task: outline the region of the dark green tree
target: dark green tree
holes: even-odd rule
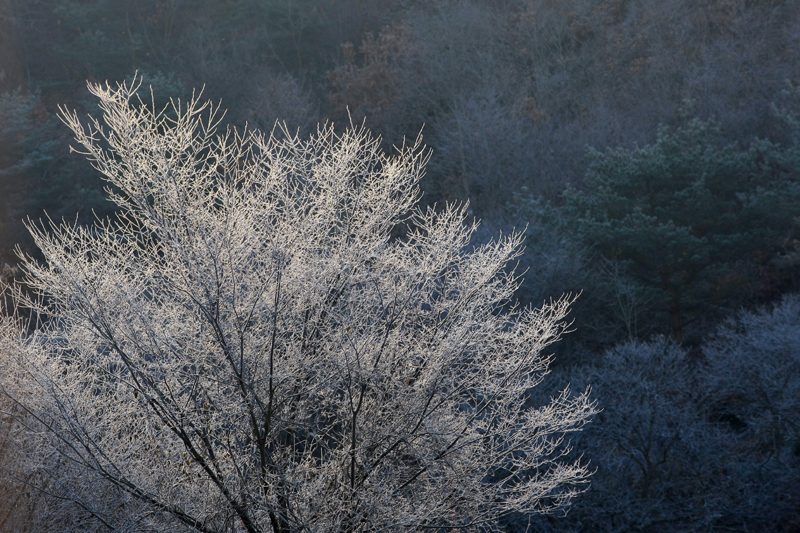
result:
[[[640,285],[657,290],[663,308],[669,315],[672,333],[677,341],[683,342],[685,325],[715,310],[763,295],[784,251],[796,234],[795,208],[800,200],[797,166],[792,150],[764,141],[753,142],[746,150],[732,144],[722,146],[719,128],[712,122],[693,120],[683,127],[672,130],[662,126],[655,143],[641,148],[589,152],[590,168],[584,189],[566,191],[567,206],[575,218],[577,231],[583,241],[604,257],[620,261]]]

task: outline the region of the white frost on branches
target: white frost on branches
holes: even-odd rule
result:
[[[61,112],[82,150],[111,184],[109,192],[121,211],[117,219],[85,227],[65,223],[31,230],[46,262],[23,260],[31,293],[16,292],[18,305],[40,318],[27,331],[18,315],[2,322],[2,392],[24,410],[26,448],[52,478],[46,488],[76,511],[59,523],[62,529],[106,526],[123,530],[272,531],[382,531],[436,529],[493,530],[503,514],[544,512],[567,504],[588,479],[587,466],[564,458],[569,449],[564,434],[580,429],[596,411],[586,392],[574,396],[567,390],[543,407],[531,407],[527,392],[544,378],[550,361],[541,351],[563,333],[569,301],[566,297],[535,310],[511,305],[520,279],[506,265],[520,255],[521,234],[515,233],[466,251],[476,224],[465,223],[466,207],[420,210],[418,184],[428,157],[419,140],[388,157],[363,127],[338,135],[327,125],[306,141],[284,132],[280,139],[253,131],[218,133],[219,113],[196,99],[158,114],[134,99],[137,86],[89,86],[103,110],[103,121],[81,122],[75,113]]]

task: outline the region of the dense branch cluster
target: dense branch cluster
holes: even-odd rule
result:
[[[418,209],[419,181],[428,158],[419,140],[386,157],[368,132],[356,126],[341,134],[324,125],[307,142],[284,131],[270,137],[255,131],[216,133],[219,113],[195,99],[159,112],[135,100],[136,85],[89,87],[100,100],[104,118],[83,123],[73,112],[61,114],[85,153],[107,180],[120,215],[87,228],[67,223],[31,230],[46,262],[23,261],[31,293],[17,292],[18,304],[36,318],[25,324],[19,315],[2,322],[1,392],[18,406],[17,431],[28,471],[38,471],[39,487],[65,506],[60,530],[106,526],[123,530],[274,531],[379,531],[451,528],[490,530],[508,512],[536,513],[564,506],[588,479],[587,465],[562,458],[569,448],[564,435],[583,426],[595,410],[586,392],[574,396],[566,389],[541,408],[532,407],[528,392],[544,378],[550,361],[541,351],[563,333],[570,300],[563,298],[537,309],[512,305],[519,278],[507,264],[520,255],[521,234],[514,233],[467,250],[476,223],[466,223],[466,208]]]

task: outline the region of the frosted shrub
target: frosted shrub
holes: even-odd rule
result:
[[[764,459],[772,457],[777,460],[797,463],[800,456],[800,297],[790,294],[772,308],[751,312],[745,312],[723,324],[703,348],[709,365],[708,374],[709,384],[715,395],[715,414],[734,429],[749,433],[760,442],[759,450]]]
[[[576,510],[571,520],[591,524],[599,531],[692,531],[713,520],[717,507],[713,473],[719,460],[712,452],[713,436],[694,400],[692,383],[693,365],[682,348],[661,336],[648,342],[627,342],[608,350],[596,367],[587,367],[575,373],[577,379],[591,382],[603,410],[582,443],[598,469],[591,488]]]
[[[741,529],[771,531],[790,530],[796,522],[797,513],[796,488],[800,482],[800,360],[800,296],[790,294],[770,308],[742,312],[723,323],[702,348],[707,363],[704,384],[707,393],[704,401],[711,420],[720,433],[720,444],[714,453],[723,460],[722,473],[733,481],[725,493],[727,502],[723,512],[724,524]]]

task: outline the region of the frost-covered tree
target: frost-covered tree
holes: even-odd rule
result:
[[[756,443],[764,461],[773,460],[781,464],[791,464],[795,468],[800,465],[800,297],[795,294],[786,296],[772,307],[741,313],[723,323],[702,349],[708,362],[707,377],[715,418],[748,437],[750,445]],[[742,375],[748,376],[745,384],[741,379]]]
[[[323,126],[307,142],[291,135],[269,136],[253,131],[216,133],[219,113],[195,99],[158,114],[135,100],[136,85],[89,86],[100,100],[104,121],[81,122],[74,112],[61,115],[85,153],[111,185],[109,192],[120,213],[89,228],[66,223],[30,229],[46,261],[22,260],[30,292],[16,291],[17,307],[33,317],[25,324],[20,313],[2,321],[1,392],[15,403],[25,467],[40,478],[51,510],[59,504],[57,529],[244,531],[383,531],[440,529],[493,530],[503,514],[544,512],[566,505],[588,479],[586,465],[563,458],[569,447],[564,434],[581,428],[595,411],[587,392],[573,396],[567,388],[541,408],[533,406],[528,393],[547,374],[549,359],[541,351],[563,333],[570,300],[563,298],[537,309],[514,306],[512,298],[520,280],[508,263],[519,256],[522,237],[516,232],[467,251],[476,223],[465,223],[466,207],[447,206],[438,211],[416,207],[426,155],[419,141],[387,157],[367,131],[354,127],[339,135]]]
[[[644,531],[653,532],[677,532],[711,530],[725,503],[725,489],[733,485],[728,476],[716,475],[724,466],[716,434],[703,418],[703,407],[696,400],[698,395],[692,386],[697,370],[687,353],[674,342],[663,337],[654,337],[648,342],[630,341],[607,350],[594,364],[572,370],[576,385],[591,381],[594,393],[604,409],[590,429],[582,434],[580,445],[593,459],[598,466],[590,489],[572,509],[569,517],[549,530],[576,531],[582,526],[591,531],[616,532]]]

